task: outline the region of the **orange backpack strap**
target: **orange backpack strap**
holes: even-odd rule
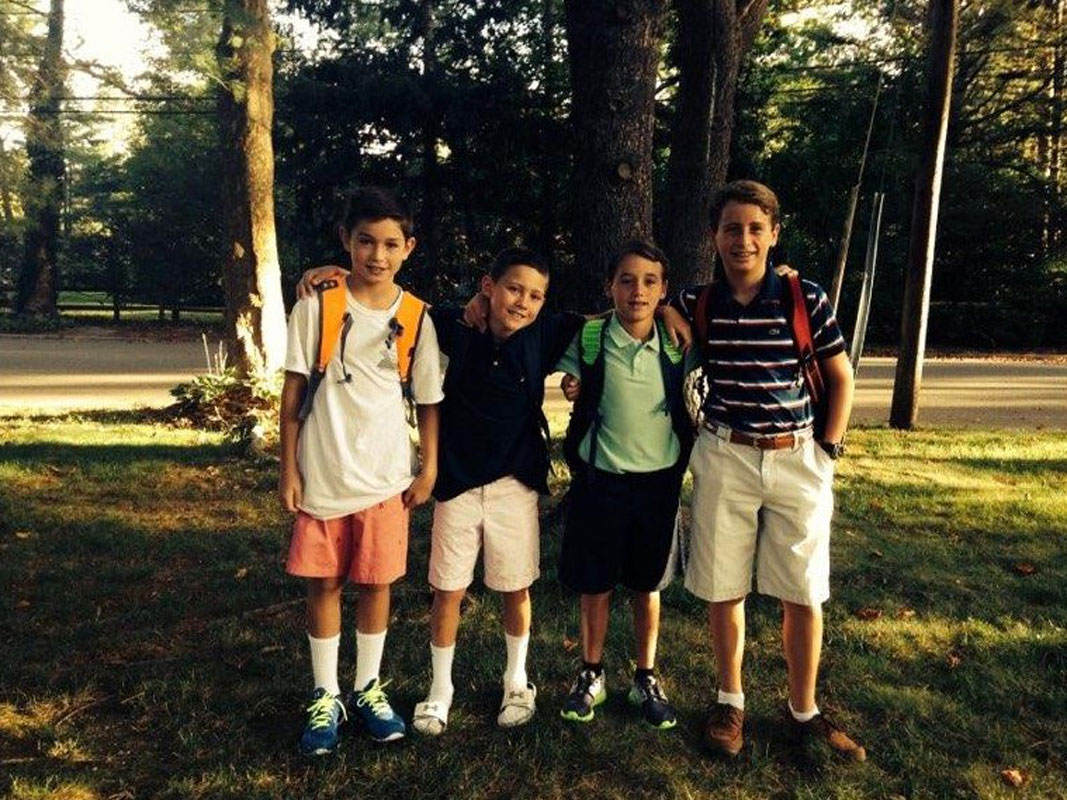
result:
[[[302,405],[297,416],[302,422],[310,414],[314,397],[325,374],[327,366],[341,338],[342,329],[350,322],[350,318],[346,313],[347,290],[343,281],[327,279],[315,286],[319,297],[318,342],[316,360],[310,373]]]
[[[412,365],[414,360],[414,354],[427,308],[427,303],[405,290],[402,295],[399,308],[395,317],[396,347],[399,378],[405,397],[410,395]],[[394,324],[391,319],[390,326]]]

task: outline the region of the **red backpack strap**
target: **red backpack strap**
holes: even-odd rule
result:
[[[803,377],[814,408],[825,402],[826,389],[815,352],[811,329],[810,319],[804,292],[799,275],[794,272],[785,277],[788,286],[787,299],[789,321]]]

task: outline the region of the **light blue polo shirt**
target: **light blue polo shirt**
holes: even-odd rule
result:
[[[609,473],[652,472],[673,466],[680,456],[680,444],[673,428],[662,375],[658,326],[653,326],[653,334],[648,341],[638,341],[626,331],[613,313],[608,323],[604,339],[605,383],[599,406],[602,421],[597,440],[595,467]],[[556,366],[556,370],[580,377],[578,346],[581,336],[579,331]],[[592,426],[579,445],[579,456],[588,464]]]

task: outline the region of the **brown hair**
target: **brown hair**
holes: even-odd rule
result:
[[[710,221],[712,229],[717,229],[723,209],[730,202],[755,205],[762,209],[770,218],[773,225],[778,225],[780,220],[779,201],[773,190],[761,183],[750,180],[736,180],[721,186],[715,193],[713,197],[710,215]]]
[[[620,265],[627,255],[636,255],[647,260],[661,265],[663,279],[666,280],[669,269],[669,263],[666,254],[655,245],[647,241],[635,239],[629,241],[619,250],[610,264],[607,276],[608,282],[613,281]]]

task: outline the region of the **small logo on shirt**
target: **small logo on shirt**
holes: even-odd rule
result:
[[[769,330],[769,335],[774,336],[780,335],[781,331],[781,329],[777,328],[773,328]]]

